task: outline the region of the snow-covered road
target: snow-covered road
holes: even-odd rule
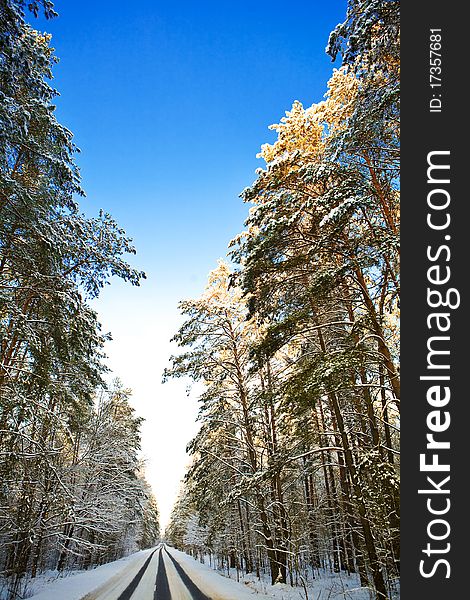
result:
[[[251,589],[232,580],[224,578],[205,566],[198,563],[188,556],[164,545],[160,545],[154,550],[146,554],[140,553],[136,560],[133,560],[94,590],[81,597],[82,600],[253,600],[254,594],[258,600],[268,599],[268,596],[257,594]]]
[[[138,552],[120,560],[85,571],[77,572],[64,577],[57,577],[57,572],[46,573],[35,579],[30,588],[30,600],[297,600],[305,599],[304,589],[292,587],[286,584],[269,585],[268,581],[258,580],[253,574],[245,576],[244,583],[220,575],[206,564],[202,564],[186,554],[168,546],[161,545],[157,547]],[[366,588],[361,588],[357,574],[349,576],[324,572],[318,574],[314,581],[309,583],[308,598],[320,598],[366,600],[371,596]]]

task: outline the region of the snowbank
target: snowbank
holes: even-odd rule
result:
[[[226,573],[222,575],[208,566],[197,561],[188,555],[173,548],[168,548],[170,552],[180,563],[201,590],[208,594],[217,591],[220,596],[214,596],[214,600],[248,600],[269,598],[279,600],[369,600],[375,596],[365,588],[361,588],[358,575],[336,574],[321,570],[317,579],[307,582],[307,599],[304,588],[300,587],[293,588],[289,585],[281,584],[271,585],[267,580],[259,579],[253,574],[247,574],[239,573],[239,584],[236,580],[236,572],[233,568],[230,574],[232,579],[228,578]]]

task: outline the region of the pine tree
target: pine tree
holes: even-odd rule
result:
[[[375,590],[377,600],[388,598],[399,566],[398,429],[400,389],[398,362],[399,272],[399,103],[399,32],[398,3],[379,0],[351,0],[345,22],[331,34],[327,51],[334,57],[342,55],[344,64],[333,72],[324,101],[305,108],[297,101],[274,128],[277,141],[263,145],[259,156],[267,163],[241,197],[251,205],[245,230],[231,242],[231,257],[238,265],[238,271],[212,274],[210,286],[201,300],[182,304],[183,313],[189,318],[175,340],[195,349],[174,359],[172,374],[200,380],[205,384],[200,410],[201,430],[188,447],[194,458],[184,488],[201,523],[209,529],[205,548],[218,548],[223,562],[231,564],[230,551],[235,551],[235,563],[262,569],[267,558],[271,564],[272,581],[301,581],[306,568],[357,571],[362,584]],[[232,389],[239,373],[234,373],[236,343],[226,345],[235,297],[244,359],[239,388]]]
[[[72,134],[55,119],[53,100],[57,93],[49,84],[55,59],[48,35],[33,30],[25,21],[25,1],[5,0],[0,6],[0,316],[0,474],[3,484],[0,491],[1,571],[7,580],[11,597],[17,596],[28,577],[56,564],[63,569],[72,551],[71,536],[91,563],[117,557],[134,545],[150,501],[138,476],[136,460],[125,467],[126,525],[114,523],[110,515],[120,497],[119,478],[124,472],[110,469],[108,476],[114,478],[105,503],[83,487],[83,476],[91,464],[83,460],[83,447],[90,442],[90,428],[97,418],[94,405],[97,390],[104,386],[103,344],[108,336],[103,335],[96,314],[87,302],[97,296],[113,275],[136,286],[145,275],[128,264],[125,256],[136,253],[131,241],[108,213],[101,211],[96,219],[81,215],[77,199],[83,195],[74,156],[77,151]],[[26,3],[33,13],[43,12],[48,19],[55,15],[51,1]],[[138,441],[138,424],[129,415],[129,433]],[[156,537],[155,520],[153,516],[152,537]],[[118,462],[116,454],[108,460]]]

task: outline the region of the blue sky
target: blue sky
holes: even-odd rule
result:
[[[52,43],[60,60],[53,83],[61,95],[56,104],[59,121],[74,132],[76,145],[83,151],[77,158],[87,196],[81,204],[84,211],[93,216],[102,208],[111,213],[134,240],[138,253],[132,263],[147,272],[148,278],[139,289],[112,282],[95,305],[105,329],[112,331],[114,340],[108,345],[109,365],[133,391],[136,410],[147,419],[143,432],[143,450],[148,462],[148,474],[160,504],[164,524],[186,461],[183,448],[195,430],[196,397],[186,398],[181,382],[160,385],[161,373],[172,350],[169,340],[178,324],[177,301],[201,294],[208,272],[225,253],[228,241],[241,230],[248,208],[237,195],[255,179],[255,169],[263,164],[256,156],[262,143],[275,140],[267,125],[278,121],[297,99],[306,105],[322,100],[333,66],[324,51],[330,30],[345,17],[346,0],[303,0],[293,3],[260,1],[214,2],[205,0],[180,2],[57,0],[58,19],[35,25],[53,34]],[[166,464],[158,458],[165,454]]]

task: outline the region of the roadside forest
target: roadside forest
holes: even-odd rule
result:
[[[7,599],[21,597],[28,580],[49,569],[60,571],[88,567],[119,558],[130,551],[154,545],[159,536],[157,507],[139,461],[140,421],[129,404],[130,392],[117,381],[106,386],[103,345],[107,338],[89,304],[114,275],[136,286],[145,275],[129,266],[125,256],[136,253],[129,238],[108,213],[102,212],[94,219],[81,214],[77,199],[83,196],[72,135],[55,117],[54,99],[57,94],[50,84],[55,58],[48,35],[37,32],[25,20],[40,13],[51,19],[55,15],[51,1],[2,0],[0,7],[0,484],[0,596]]]
[[[229,259],[211,272],[202,297],[180,303],[185,322],[174,338],[181,348],[164,377],[185,377],[204,385],[199,412],[200,430],[188,447],[192,460],[165,535],[170,543],[197,556],[209,555],[219,567],[270,575],[271,581],[299,585],[322,568],[359,574],[361,583],[379,600],[392,597],[399,572],[399,421],[400,405],[399,346],[399,10],[397,1],[349,0],[346,18],[330,35],[326,53],[342,59],[340,68],[334,69],[323,100],[306,108],[297,101],[273,129],[278,134],[274,143],[262,145],[260,156],[266,164],[241,197],[250,206],[245,230],[229,244]]]

